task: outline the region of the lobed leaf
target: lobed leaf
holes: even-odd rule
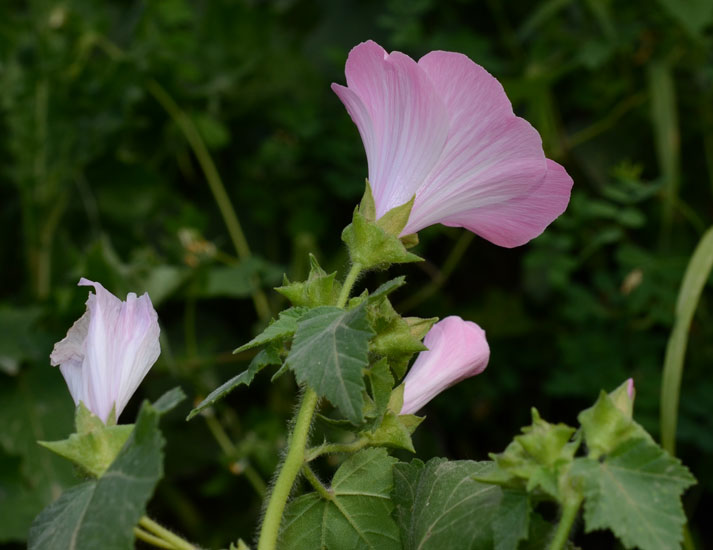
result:
[[[327,550],[402,550],[398,527],[391,515],[393,504],[390,497],[393,484],[393,466],[397,459],[388,456],[384,449],[366,449],[347,459],[337,471],[333,479],[329,500],[313,492],[297,498],[288,505],[285,513],[279,545],[279,549],[290,550],[318,549]]]
[[[299,383],[306,383],[321,396],[329,400],[347,419],[356,424],[363,420],[363,393],[365,389],[364,370],[368,364],[368,343],[373,334],[369,327],[364,306],[348,311],[330,306],[318,307],[307,312],[299,321],[293,344],[285,363],[294,372]]]

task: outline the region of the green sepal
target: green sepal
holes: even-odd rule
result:
[[[309,275],[307,280],[303,282],[290,282],[285,275],[284,285],[274,289],[284,296],[296,307],[316,307],[324,305],[336,305],[341,288],[341,284],[336,279],[336,272],[328,274],[319,264],[314,255],[310,254],[309,256],[311,267]]]
[[[365,269],[380,267],[385,267],[391,264],[415,262],[424,260],[416,255],[408,252],[397,235],[390,234],[375,222],[368,221],[357,207],[354,213],[352,223],[345,228],[342,234],[342,239],[348,247],[350,258],[353,263],[359,264]]]
[[[415,449],[411,440],[411,435],[418,425],[422,422],[423,418],[412,415],[407,415],[399,416],[394,413],[389,411],[385,415],[379,427],[374,430],[361,433],[360,436],[364,437],[369,440],[371,446],[383,446],[392,448],[403,449],[415,453]]]
[[[365,181],[365,191],[359,206],[359,210],[362,215],[369,222],[376,222],[376,209],[372,191],[368,178]]]
[[[397,377],[401,378],[405,373],[408,363],[413,354],[427,349],[423,344],[420,337],[415,336],[411,325],[394,310],[388,299],[385,298],[376,304],[368,308],[368,318],[371,328],[377,334],[370,343],[369,348],[370,352],[387,358],[390,365]],[[423,326],[414,322],[415,332],[420,335]]]
[[[377,226],[383,229],[388,234],[398,237],[407,224],[415,199],[415,194],[409,201],[388,211],[380,218],[376,222]]]
[[[58,441],[37,441],[40,445],[73,462],[89,475],[98,478],[107,470],[116,457],[133,430],[134,425],[106,425],[96,416],[91,413],[81,401],[75,412],[75,421],[77,433],[71,434],[67,439]]]
[[[618,407],[613,397],[602,390],[599,397],[593,406],[583,411],[577,416],[582,428],[583,436],[588,449],[588,456],[594,460],[607,454],[629,439],[640,438],[651,440],[651,436],[629,416]]]
[[[420,341],[425,337],[428,332],[439,319],[438,317],[427,318],[411,317],[405,317],[404,319],[410,328],[412,336]]]
[[[635,395],[635,391],[633,388],[633,383],[631,378],[623,383],[613,391],[609,395],[615,405],[627,418],[631,419],[633,416],[633,410]],[[629,389],[631,385],[633,395],[629,397]]]
[[[231,543],[229,549],[227,550],[251,550],[249,546],[241,539],[238,539],[237,544],[235,543]]]
[[[532,408],[532,425],[522,428],[523,434],[515,437],[503,453],[490,455],[500,469],[510,475],[512,487],[525,487],[529,493],[538,488],[555,499],[560,500],[560,480],[565,469],[569,467],[580,444],[580,437],[571,438],[577,430],[564,424],[551,424],[542,419],[536,409]]]
[[[387,408],[390,411],[399,414],[403,407],[405,385],[402,383],[394,388],[390,395],[389,402]]]
[[[372,416],[378,418],[384,415],[387,410],[392,390],[395,381],[391,373],[386,359],[382,358],[370,367],[367,373],[370,385],[371,393],[375,409]]]
[[[400,238],[401,241],[405,248],[408,249],[412,248],[419,244],[419,238],[417,232],[412,234],[406,235]]]

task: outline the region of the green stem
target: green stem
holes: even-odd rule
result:
[[[352,288],[363,268],[359,262],[353,264],[344,281],[337,303],[337,307],[343,308],[345,305],[350,295]]]
[[[334,500],[334,496],[326,486],[319,480],[314,472],[308,464],[304,464],[302,470],[303,474],[307,480],[312,486],[315,490],[320,496],[322,498],[330,501]]]
[[[317,458],[326,454],[349,453],[353,453],[360,450],[369,444],[369,440],[366,438],[360,438],[350,443],[344,444],[324,444],[307,450],[305,454],[305,461],[310,462]]]
[[[251,256],[251,252],[240,223],[218,171],[198,130],[191,118],[184,112],[161,85],[154,80],[149,80],[146,87],[149,91],[180,128],[194,153],[202,169],[215,200],[218,206],[233,244],[240,259],[244,260]],[[256,311],[262,320],[266,321],[272,316],[266,296],[260,288],[256,288],[253,294],[253,299]]]
[[[290,438],[288,451],[272,490],[261,528],[258,546],[258,550],[275,550],[283,513],[296,478],[304,463],[304,453],[308,438],[313,415],[318,402],[318,396],[314,390],[307,388],[304,393],[300,407],[296,417],[293,430]]]
[[[582,499],[578,494],[577,496],[565,501],[563,505],[561,518],[548,550],[563,550],[569,538],[570,533],[575,520],[578,514]]]
[[[175,550],[196,550],[196,547],[184,539],[165,528],[160,525],[146,516],[143,516],[139,521],[139,526],[153,535],[172,545]]]
[[[134,528],[134,533],[136,538],[143,541],[156,547],[161,548],[172,550],[175,549],[173,545],[165,541],[161,538],[151,534],[138,527]]]

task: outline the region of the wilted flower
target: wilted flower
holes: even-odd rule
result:
[[[476,324],[456,316],[449,316],[434,325],[424,339],[424,345],[429,349],[420,353],[404,380],[404,400],[401,414],[413,414],[441,392],[464,379],[480,374],[486,367],[489,359],[490,352],[484,331]]]
[[[389,53],[370,40],[352,48],[346,63],[347,88],[333,83],[332,88],[342,101],[359,130],[367,155],[370,182],[376,206],[376,218],[416,197],[408,222],[401,235],[411,234],[436,223],[466,228],[500,246],[511,247],[523,244],[538,235],[566,209],[573,181],[561,166],[545,157],[539,133],[526,121],[514,115],[511,104],[499,82],[485,70],[461,53],[433,51],[416,62],[401,52]]]
[[[52,366],[59,366],[76,405],[81,401],[94,414],[106,422],[113,408],[117,419],[132,395],[160,354],[158,318],[147,293],[138,298],[134,293],[129,293],[124,303],[98,283],[82,278],[79,282],[79,286],[94,286],[96,294],[90,292],[87,302],[87,310],[69,330],[66,337],[55,345],[50,357]]]

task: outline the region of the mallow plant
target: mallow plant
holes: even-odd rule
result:
[[[357,127],[366,151],[368,174],[364,195],[342,235],[351,263],[345,275],[324,271],[313,256],[307,280],[289,281],[275,289],[291,303],[258,335],[235,351],[257,350],[248,368],[213,391],[188,415],[188,421],[271,367],[273,377],[294,376],[300,389],[294,420],[289,424],[285,451],[266,496],[257,534],[237,533],[229,548],[266,550],[345,549],[407,550],[572,548],[572,526],[611,530],[625,548],[668,550],[681,546],[685,521],[680,495],[695,481],[687,469],[663,450],[633,418],[635,392],[633,380],[593,396],[594,403],[569,424],[551,424],[532,408],[532,421],[505,449],[484,461],[439,459],[400,461],[390,454],[394,449],[416,453],[410,436],[425,419],[418,413],[427,402],[454,384],[486,370],[490,354],[485,331],[472,320],[402,317],[392,306],[391,297],[406,283],[403,276],[355,294],[354,284],[364,272],[421,260],[412,250],[419,230],[437,223],[469,230],[498,246],[515,247],[534,239],[567,208],[573,182],[563,167],[545,157],[539,135],[528,122],[516,116],[500,82],[466,56],[437,50],[416,61],[401,52],[389,53],[372,41],[355,46],[346,62],[346,86],[332,85]],[[59,367],[76,405],[76,431],[65,440],[41,444],[75,463],[85,480],[64,493],[35,519],[29,535],[30,549],[129,549],[140,539],[144,545],[178,550],[198,547],[145,515],[146,505],[162,473],[162,445],[158,419],[183,397],[176,388],[153,403],[144,402],[134,424],[116,424],[125,405],[160,353],[158,318],[147,295],[119,300],[98,283],[81,279],[80,285],[93,285],[85,313],[54,348],[50,363]],[[320,410],[330,413],[326,420],[352,435],[346,439],[313,441],[311,427]],[[329,454],[340,464],[331,479],[321,477],[314,465]]]

